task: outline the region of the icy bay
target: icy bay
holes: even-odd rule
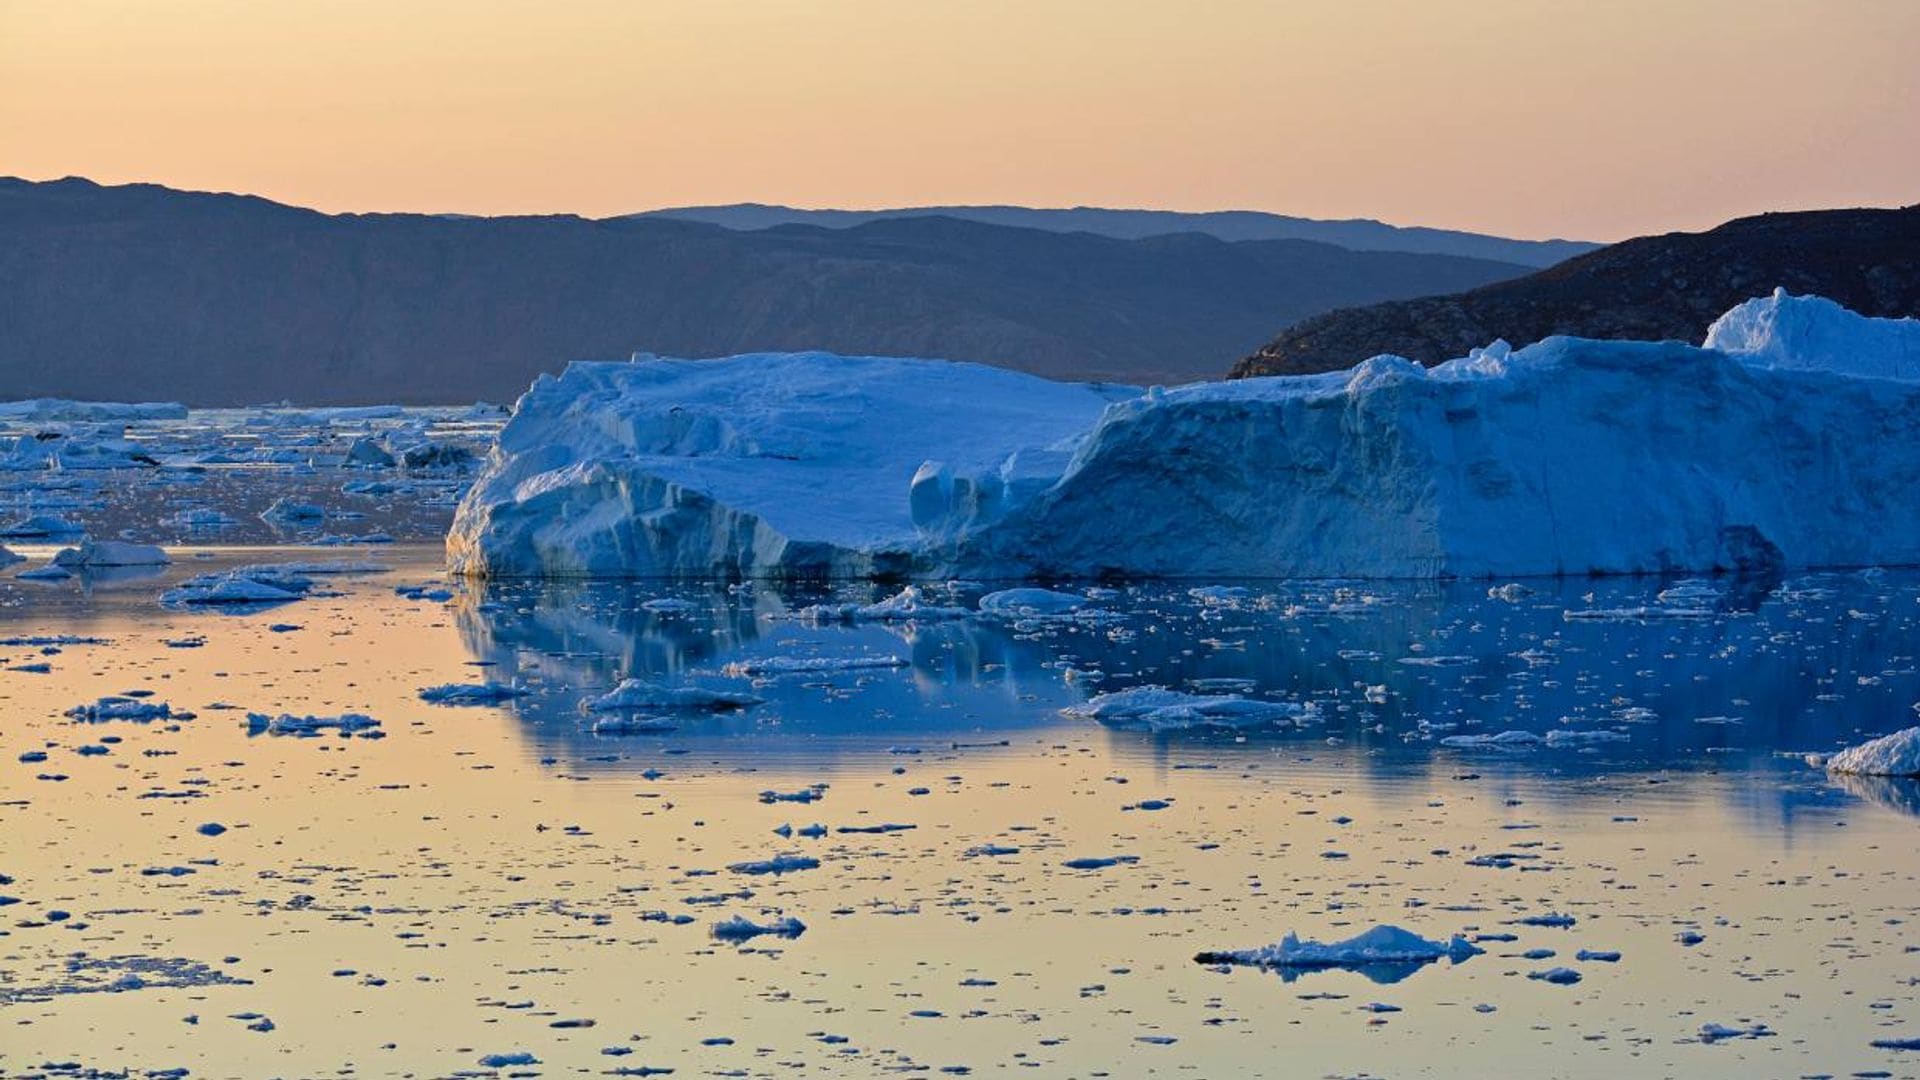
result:
[[[1907,1068],[1896,1041],[1920,1033],[1912,942],[1915,781],[1833,775],[1801,759],[1910,724],[1920,575],[1879,572],[1797,575],[1772,583],[1631,579],[1526,587],[1231,582],[1066,589],[1084,601],[966,616],[990,586],[928,587],[926,620],[819,621],[807,609],[860,610],[893,590],[446,581],[435,545],[399,543],[302,599],[245,614],[161,607],[155,596],[186,578],[250,563],[321,563],[332,549],[174,550],[175,564],[133,581],[0,582],[1,805],[0,1074],[189,1070],[192,1076],[676,1070],[679,1075],[1034,1070],[1043,1075],[1380,1073],[1736,1076]],[[1461,940],[1483,952],[1466,962],[1326,963],[1269,970],[1194,962],[1197,955],[1275,946],[1292,933],[1304,942]],[[583,708],[626,680],[685,692],[620,715]],[[1103,722],[1086,703],[1148,687],[1158,723]],[[515,690],[452,709],[419,696],[452,683]],[[116,696],[172,715],[76,718],[68,710]],[[1298,706],[1216,725],[1228,700]],[[378,725],[263,727],[248,713]]]

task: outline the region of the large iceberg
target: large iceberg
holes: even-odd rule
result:
[[[1383,355],[1345,372],[1147,390],[1058,383],[975,365],[808,354],[577,364],[523,396],[482,476],[460,507],[448,543],[453,568],[467,574],[508,576],[1009,578],[1131,576],[1175,577],[1512,576],[1920,564],[1920,405],[1911,320],[1867,319],[1823,300],[1778,295],[1742,305],[1713,328],[1712,347],[1556,337],[1516,351],[1501,343],[1431,368]]]
[[[560,377],[542,376],[520,400],[475,488],[460,505],[448,540],[454,570],[482,576],[661,577],[910,577],[940,572],[957,537],[944,527],[945,503],[964,502],[971,516],[989,520],[1054,482],[1070,460],[1077,437],[1093,426],[1109,403],[1139,394],[1136,388],[1059,383],[980,365],[805,353],[744,355],[724,359],[573,363]]]

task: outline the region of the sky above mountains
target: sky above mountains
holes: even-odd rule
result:
[[[232,0],[0,0],[0,173],[253,192],[319,209],[611,215],[662,206],[750,201],[845,207],[970,203],[1260,209],[1316,217],[1365,217],[1518,236],[1601,239],[1693,227],[1767,209],[1913,203],[1920,195],[1920,5],[1908,0],[1610,0],[1605,4],[1526,0],[1212,0],[1194,5],[1113,0],[571,0],[328,0],[288,5]]]

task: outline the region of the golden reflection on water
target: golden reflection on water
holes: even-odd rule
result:
[[[1885,802],[1811,802],[1790,821],[1756,820],[1752,789],[1810,779],[1741,771],[1555,778],[1505,770],[1466,780],[1460,758],[1435,755],[1386,768],[1364,749],[1308,743],[1175,745],[1111,733],[1003,693],[1004,708],[1033,710],[1030,724],[962,750],[922,733],[919,755],[813,734],[792,754],[771,731],[735,739],[607,739],[584,753],[505,708],[441,709],[417,701],[419,687],[477,677],[456,606],[402,599],[391,586],[430,578],[433,553],[404,550],[395,573],[340,582],[347,594],[237,618],[164,611],[151,582],[98,591],[85,605],[36,599],[7,610],[0,633],[84,633],[113,640],[44,657],[0,649],[5,665],[44,658],[51,673],[0,672],[0,867],[22,903],[0,910],[0,995],[51,982],[69,953],[198,959],[251,984],[55,996],[0,1005],[0,1074],[68,1060],[102,1068],[190,1068],[193,1076],[442,1075],[473,1068],[484,1054],[530,1050],[548,1075],[641,1066],[705,1073],[870,1075],[916,1065],[1044,1075],[1772,1075],[1885,1067],[1869,1040],[1920,1032],[1912,994],[1913,820]],[[1198,967],[1192,954],[1301,936],[1341,938],[1382,921],[1438,936],[1477,929],[1518,935],[1457,967],[1439,963],[1389,986],[1337,971],[1300,978]],[[250,737],[225,703],[266,712],[374,714],[386,739]],[[178,724],[80,726],[60,716],[71,705],[135,688],[199,715]],[[806,934],[738,949],[708,940],[708,925],[734,914],[801,917]],[[777,878],[742,876],[724,867],[786,851],[817,855],[822,867]],[[817,821],[831,827],[907,822],[912,831],[784,840],[771,829]],[[1767,1022],[1778,1036],[1701,1045],[1702,1023]],[[756,793],[829,784],[822,802],[762,804]],[[1140,861],[1089,873],[1064,869],[1064,859],[1122,854]],[[1585,981],[1557,988],[1525,976],[1556,964],[1577,967]],[[1551,910],[1578,918],[1571,930],[1506,925]],[[1465,862],[1492,851],[1539,856],[1504,871]],[[1620,964],[1574,962],[1579,948],[1621,950]],[[584,651],[614,649],[587,622],[575,642]],[[1011,857],[967,857],[988,841],[1021,848]],[[687,898],[748,890],[752,898],[699,906]],[[696,916],[689,926],[643,920],[649,910]],[[886,675],[931,697],[924,673]],[[72,912],[69,923],[30,926],[54,908]],[[1147,797],[1172,802],[1160,812],[1125,809]],[[272,1032],[249,1031],[247,1013],[269,1016]],[[118,735],[103,757],[73,751]],[[1674,941],[1684,927],[1705,935],[1692,949]],[[833,707],[870,709],[857,689]],[[205,634],[200,649],[161,642]]]

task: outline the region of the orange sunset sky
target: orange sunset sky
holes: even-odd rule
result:
[[[0,0],[0,173],[252,192],[326,210],[620,213],[667,205],[748,201],[851,207],[963,202],[1265,210],[1319,217],[1364,217],[1526,236],[1602,239],[1713,223],[1756,210],[1920,202],[1920,0],[1186,0],[1027,0],[772,2],[733,0]]]

